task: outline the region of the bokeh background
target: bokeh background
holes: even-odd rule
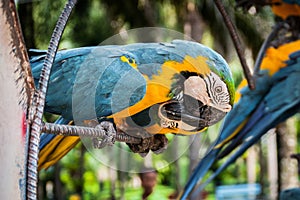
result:
[[[69,20],[60,44],[60,49],[99,45],[103,41],[112,36],[130,29],[145,27],[161,27],[180,32],[195,40],[208,46],[220,53],[228,62],[233,74],[236,86],[242,80],[243,76],[239,61],[228,32],[222,18],[214,4],[211,0],[96,0],[79,0]],[[260,183],[262,190],[261,199],[276,198],[278,191],[290,187],[300,186],[297,170],[297,161],[290,158],[290,154],[300,152],[299,144],[299,115],[296,115],[263,137],[260,142],[250,149],[240,158],[204,189],[203,199],[215,199],[215,188],[219,185],[246,183]],[[39,199],[130,199],[141,196],[142,192],[139,174],[115,170],[95,159],[82,144],[78,144],[75,148],[56,165],[40,172],[39,177]],[[165,166],[166,162],[163,157],[148,156],[144,161],[144,166],[158,168],[158,182],[155,189],[162,199],[166,199],[181,190],[193,169],[205,151],[217,136],[221,122],[194,137],[182,137],[182,142],[191,143],[188,149],[174,148],[169,153],[173,155],[183,154],[179,159]],[[56,22],[65,4],[65,0],[18,0],[17,7],[27,48],[47,49],[50,38]],[[271,30],[276,19],[268,8],[256,9],[252,8],[247,12],[236,8],[234,0],[223,0],[225,7],[236,26],[241,37],[248,65],[253,66],[256,56],[263,41]],[[120,156],[115,158],[118,165],[126,165],[126,161]],[[54,121],[57,116],[45,114],[44,120]],[[174,147],[179,145],[173,142]]]

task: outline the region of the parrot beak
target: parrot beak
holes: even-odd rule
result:
[[[195,103],[190,104],[190,100],[193,98],[188,96],[183,99],[190,99],[183,103],[183,104],[177,101],[173,100],[160,105],[159,110],[159,116],[161,120],[163,127],[170,128],[177,128],[181,129],[185,131],[199,131],[220,121],[227,113],[212,107],[205,105],[201,102],[194,99],[192,102],[197,101],[198,105],[197,107],[191,106]]]
[[[222,119],[223,119],[226,114],[224,111],[217,108],[213,106],[207,105],[204,103],[188,95],[184,95],[183,98],[183,105],[182,120],[187,123],[191,125],[193,125],[197,124],[197,130],[201,130],[218,122]]]

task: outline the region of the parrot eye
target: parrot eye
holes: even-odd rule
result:
[[[217,93],[219,93],[223,91],[222,86],[216,86],[215,91]]]
[[[135,63],[133,59],[131,58],[128,59],[129,64],[131,64]]]
[[[136,68],[137,68],[137,65],[135,59],[129,56],[125,55],[124,55],[120,57],[121,61],[129,64],[131,67]]]

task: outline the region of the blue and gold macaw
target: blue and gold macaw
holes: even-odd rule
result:
[[[237,5],[238,7],[242,7],[247,10],[248,9],[252,6],[264,6],[269,5],[271,8],[273,13],[277,16],[284,20],[287,20],[288,17],[293,16],[300,16],[300,1],[298,0],[236,0]]]
[[[188,135],[200,132],[219,121],[231,110],[234,100],[234,85],[231,73],[224,59],[214,51],[196,42],[175,40],[170,43],[140,43],[121,46],[106,46],[88,47],[59,51],[55,59],[51,73],[44,111],[62,116],[56,122],[66,124],[74,120],[76,124],[83,124],[88,120],[96,119],[100,121],[108,120],[113,121],[117,131],[129,134],[141,134],[161,135],[169,133]],[[79,142],[79,137],[67,137],[48,134],[43,134],[41,138],[39,169],[46,168],[54,164]],[[33,76],[37,82],[45,56],[45,52],[32,49],[30,59]],[[132,150],[136,150],[138,146],[130,146]],[[158,149],[149,149],[154,151]]]
[[[272,12],[277,16],[285,20],[289,17],[292,16],[300,16],[300,1],[298,0],[271,0],[272,5],[271,3]]]
[[[262,70],[256,79],[256,86],[255,90],[250,90],[247,86],[245,80],[240,85],[236,96],[237,102],[232,110],[226,117],[219,135],[216,141],[197,166],[186,185],[181,199],[186,199],[187,195],[191,192],[197,183],[202,180],[204,176],[215,162],[227,155],[237,148],[231,157],[219,168],[214,173],[201,188],[201,189],[217,175],[244,153],[247,149],[258,141],[269,129],[273,128],[278,124],[300,111],[300,83],[298,80],[300,76],[300,40],[280,46],[277,48],[272,47],[267,50],[266,56],[263,60],[261,67]]]
[[[256,77],[256,86],[255,90],[250,90],[247,85],[245,80],[243,80],[237,90],[235,100],[236,101],[232,110],[226,117],[223,124],[217,139],[196,167],[186,185],[179,199],[186,199],[200,181],[202,183],[193,193],[191,198],[196,195],[211,181],[221,172],[245,152],[248,148],[254,144],[269,130],[300,111],[300,83],[298,80],[300,76],[300,48],[299,27],[297,23],[293,23],[292,20],[297,21],[298,13],[295,17],[295,12],[291,12],[292,16],[287,17],[282,14],[281,17],[289,18],[290,22],[287,34],[274,40],[266,51],[258,73]],[[203,178],[214,163],[226,156],[233,151],[233,154],[205,181]],[[272,5],[272,8],[276,6],[281,6],[289,1],[279,1],[282,3]],[[276,10],[275,15],[281,12]],[[282,9],[286,8],[286,4]],[[285,13],[285,9],[281,13]]]

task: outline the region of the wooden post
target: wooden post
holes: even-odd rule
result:
[[[0,176],[0,181],[1,199],[26,199],[26,166],[27,147],[26,126],[26,108],[28,107],[29,91],[34,88],[30,71],[30,67],[20,27],[14,2],[13,0],[0,0],[0,74],[0,114],[0,161],[1,165]]]

